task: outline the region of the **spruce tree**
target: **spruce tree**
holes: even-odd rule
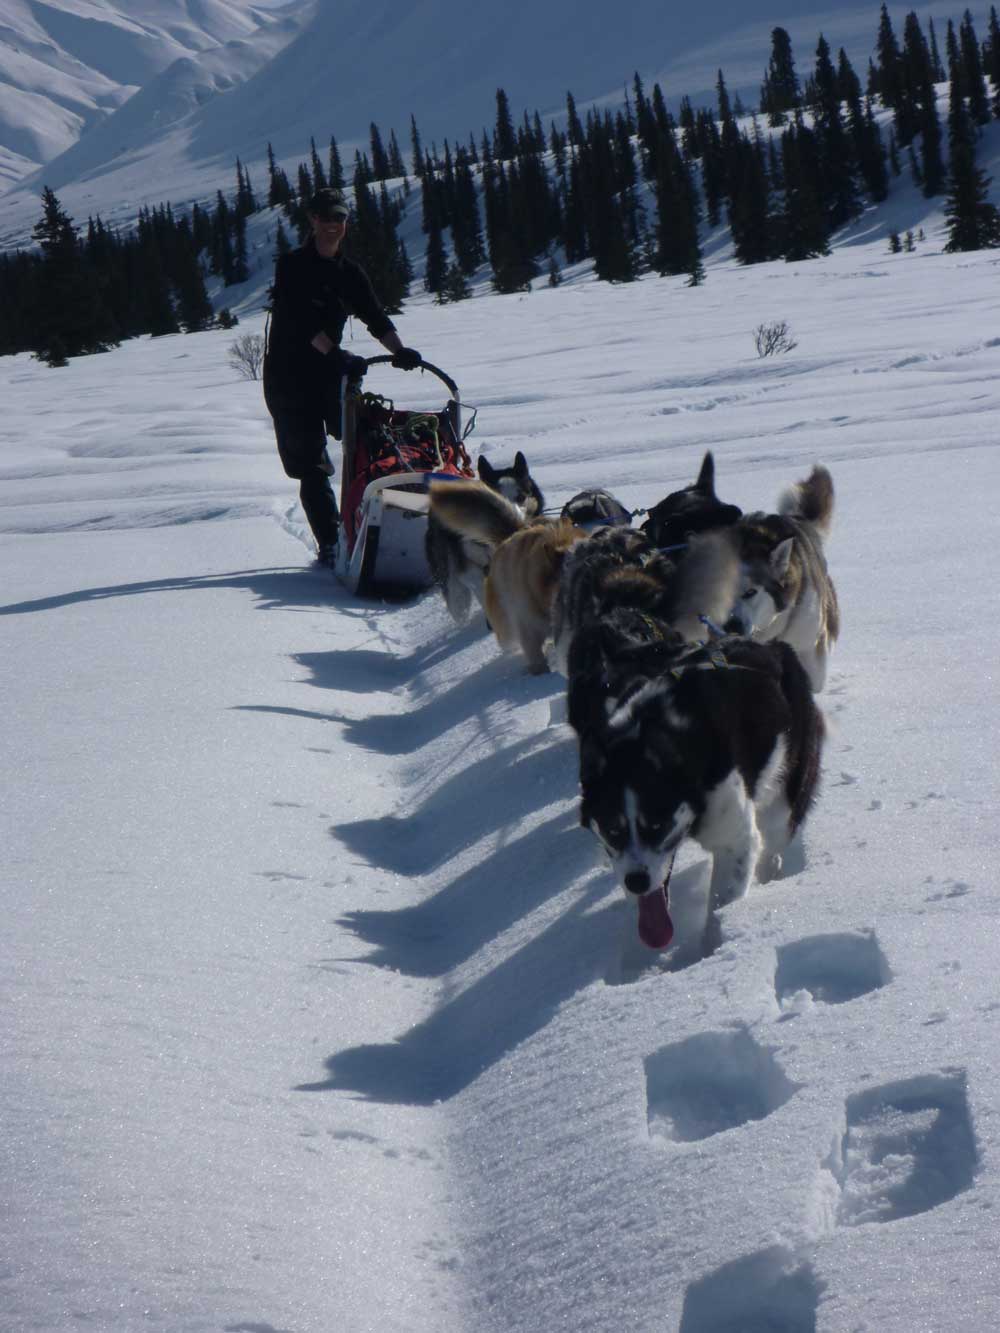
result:
[[[678,114],[678,122],[681,132],[682,151],[689,160],[695,160],[700,157],[701,151],[696,118],[690,98],[685,95],[682,99]]]
[[[399,145],[394,130],[391,130],[388,150],[389,168],[390,178],[402,178],[406,176],[406,171]]]
[[[273,207],[285,201],[280,194],[280,187],[278,177],[278,171],[271,143],[267,143],[268,181],[268,206]]]
[[[376,123],[370,122],[371,171],[371,179],[375,181],[383,181],[389,178],[390,172],[389,158],[382,141],[380,130]]]
[[[988,33],[985,45],[983,65],[985,75],[990,79],[994,92],[991,106],[994,117],[1000,118],[1000,22],[995,5],[991,5],[988,20]]]
[[[975,127],[965,106],[955,68],[958,58],[956,53],[952,66],[952,84],[948,128],[950,155],[948,191],[944,210],[947,221],[948,239],[944,249],[950,252],[975,250],[997,246],[1000,242],[1000,215],[988,199],[990,179],[975,163]]]
[[[770,60],[765,76],[766,106],[762,98],[761,112],[768,115],[769,124],[776,126],[785,123],[786,114],[801,105],[801,92],[795,68],[790,36],[784,28],[776,27],[771,32],[772,47]]]
[[[234,210],[236,215],[244,218],[256,212],[256,204],[248,172],[238,157],[236,162],[237,182]]]
[[[203,331],[211,326],[214,314],[212,305],[207,293],[203,274],[189,229],[182,221],[178,229],[179,241],[173,286],[176,296],[176,317],[186,332]]]
[[[503,88],[496,88],[496,121],[494,135],[494,156],[497,160],[506,161],[513,159],[516,155],[517,147],[507,96]]]
[[[33,348],[44,360],[58,344],[60,358],[105,350],[119,338],[118,328],[104,299],[98,273],[87,259],[78,241],[72,219],[63,209],[55,193],[46,185],[42,197],[43,213],[31,232],[41,251],[38,273],[36,319],[37,341]]]
[[[857,162],[850,136],[846,132],[842,121],[839,81],[833,67],[827,42],[822,35],[818,41],[815,74],[816,99],[815,114],[815,134],[819,154],[823,204],[826,211],[830,231],[839,227],[861,212],[856,178]]]
[[[880,128],[875,117],[871,99],[866,99],[865,103],[863,136],[858,138],[858,160],[860,170],[871,200],[875,203],[883,202],[889,195],[889,169],[887,163],[887,152],[882,140]]]
[[[873,202],[882,202],[888,196],[888,175],[885,150],[869,97],[862,105],[861,85],[843,48],[840,49],[838,65],[838,83],[847,111],[847,129],[860,176],[866,190]]]
[[[441,227],[435,221],[429,229],[425,258],[425,267],[424,286],[427,291],[435,294],[440,292],[444,286],[448,268],[448,264]]]
[[[888,160],[892,175],[897,177],[901,175],[902,168],[899,160],[898,151],[894,130],[890,128],[888,151]]]
[[[463,274],[471,275],[485,257],[478,200],[475,180],[466,150],[460,148],[456,156],[454,212],[452,222],[452,233],[456,260]]]
[[[413,175],[419,179],[422,178],[424,167],[424,157],[420,134],[416,123],[415,116],[411,114],[410,128],[411,132],[411,164]]]
[[[709,226],[713,228],[719,225],[721,217],[721,207],[724,196],[724,181],[725,175],[722,154],[721,138],[716,123],[706,111],[700,117],[702,128],[701,139],[702,187],[705,204],[706,220]]]
[[[571,92],[567,92],[566,102],[567,106],[567,135],[570,145],[576,149],[583,141],[583,129],[576,108],[575,101]]]
[[[820,157],[815,135],[800,119],[782,135],[782,166],[785,183],[785,202],[781,225],[781,251],[787,261],[815,258],[829,253],[828,238],[829,226],[823,205],[820,184]]]
[[[275,235],[275,245],[273,257],[276,261],[280,256],[289,252],[292,248],[292,244],[288,237],[283,225],[282,219],[279,217]]]
[[[625,217],[619,201],[613,197],[605,200],[599,216],[595,213],[591,240],[594,262],[594,273],[599,280],[613,282],[632,282],[638,275],[636,257],[629,240]]]
[[[458,264],[453,262],[447,269],[442,282],[437,291],[436,300],[438,304],[448,304],[468,299],[473,294],[464,274]]]
[[[764,153],[759,137],[754,142],[745,137],[742,139],[738,173],[731,196],[729,215],[735,256],[742,265],[762,262],[773,257],[773,239],[770,212],[769,186]]]
[[[220,189],[217,193],[216,208],[212,216],[212,238],[210,250],[209,267],[211,273],[222,277],[225,285],[231,283],[234,259],[230,215],[230,209]]]
[[[741,161],[741,138],[732,110],[722,70],[718,69],[716,84],[720,138],[721,187],[725,196],[731,200],[735,183],[739,176]]]
[[[310,138],[310,144],[311,183],[313,191],[318,191],[328,185],[323,165],[318,154],[314,137]]]
[[[338,146],[335,137],[331,134],[328,153],[328,183],[332,188],[343,189],[345,185],[345,178]]]
[[[877,60],[877,70],[874,88],[869,90],[880,97],[885,108],[895,110],[899,102],[901,94],[901,82],[900,53],[886,5],[883,1],[880,13],[880,22],[876,44]]]
[[[225,279],[226,286],[244,283],[249,278],[249,266],[246,230],[246,216],[239,214],[235,214],[232,219],[233,232],[232,249],[232,263],[229,271]]]
[[[300,163],[297,170],[298,186],[298,200],[301,206],[305,206],[313,193],[313,182],[308,168],[304,163]]]
[[[965,9],[959,31],[959,45],[963,74],[964,89],[968,102],[968,113],[974,125],[985,126],[991,118],[990,103],[985,81],[979,45],[973,24],[971,12]]]
[[[577,157],[570,162],[563,204],[563,243],[568,263],[575,263],[585,258],[587,253],[586,218],[584,204],[581,163]]]
[[[178,332],[180,328],[153,220],[148,214],[140,213],[138,225],[140,260],[140,271],[142,275],[142,325],[153,336],[162,336]]]

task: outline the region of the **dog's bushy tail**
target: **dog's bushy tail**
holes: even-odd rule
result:
[[[831,475],[827,468],[816,464],[808,478],[792,485],[785,490],[779,499],[777,511],[781,515],[811,523],[824,536],[828,535],[831,527],[834,505],[834,489]]]
[[[525,521],[520,510],[506,498],[479,482],[470,480],[449,482],[441,481],[430,483],[430,513],[444,526],[452,531],[495,548],[524,526]]]
[[[808,677],[794,650],[786,643],[777,640],[770,646],[780,654],[781,672],[781,689],[789,708],[791,722],[786,739],[787,744],[785,786],[790,812],[789,829],[794,832],[804,821],[816,797],[820,776],[822,752],[826,729],[824,715],[816,703]]]

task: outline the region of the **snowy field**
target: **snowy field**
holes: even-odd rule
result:
[[[708,877],[705,854],[687,845],[671,885],[678,942],[662,956],[646,950],[590,834],[577,826],[575,740],[558,717],[561,677],[528,678],[517,658],[499,656],[481,618],[458,632],[433,594],[405,606],[357,602],[313,566],[294,491],[280,472],[259,390],[226,367],[231,332],[142,340],[54,371],[24,356],[0,360],[0,538],[5,781],[1,790],[4,897],[0,1329],[13,1333],[749,1333],[980,1333],[1000,1327],[1000,890],[997,857],[1000,489],[1000,263],[996,255],[943,256],[928,242],[911,255],[860,245],[812,265],[714,266],[701,290],[654,277],[628,289],[581,283],[445,308],[413,301],[398,321],[403,338],[453,374],[480,415],[473,443],[499,465],[522,448],[553,506],[597,483],[639,508],[693,479],[706,447],[715,451],[719,495],[746,508],[772,507],[782,486],[825,461],[838,491],[829,556],[845,624],[822,703],[829,722],[822,795],[805,831],[804,864],[725,911],[719,952],[693,965],[684,948]],[[431,379],[385,372],[374,384],[410,407],[439,402]],[[758,360],[751,330],[783,318],[799,343],[789,355]]]

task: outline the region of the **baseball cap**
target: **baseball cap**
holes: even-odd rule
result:
[[[307,204],[307,211],[311,214],[324,220],[336,217],[347,217],[350,211],[350,206],[343,191],[329,187],[325,187],[318,190],[312,195]]]

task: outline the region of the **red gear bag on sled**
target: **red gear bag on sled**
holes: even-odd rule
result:
[[[432,580],[425,553],[430,480],[475,476],[464,442],[474,423],[474,416],[463,433],[460,397],[456,382],[436,367],[424,362],[420,368],[442,380],[452,396],[440,411],[414,411],[396,408],[389,399],[362,391],[358,383],[343,384],[341,503],[341,535],[337,574],[348,587],[362,595],[416,591],[429,587]],[[392,362],[391,355],[368,358],[367,366]]]

